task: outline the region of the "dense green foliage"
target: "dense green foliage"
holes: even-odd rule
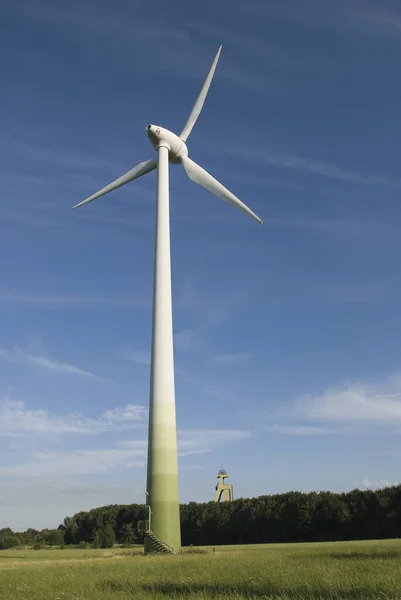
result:
[[[64,518],[64,524],[59,527],[64,527],[64,536],[65,544],[71,544],[75,545],[82,541],[92,543],[95,548],[108,547],[111,541],[110,527],[114,535],[114,541],[125,544],[142,542],[144,538],[140,538],[136,533],[136,526],[138,521],[145,519],[145,507],[142,505],[114,505],[93,509],[87,512],[80,512],[71,517]],[[127,525],[131,526],[127,529]]]
[[[23,532],[14,532],[9,528],[4,528],[0,530],[0,550],[7,549],[19,546],[31,546],[37,549],[47,546],[62,546],[64,543],[64,532],[62,526],[57,529],[44,529],[40,531],[31,528]]]
[[[182,545],[252,544],[278,542],[323,541],[366,539],[380,539],[401,537],[401,485],[374,491],[355,490],[341,495],[329,492],[309,493],[291,492],[284,494],[237,500],[231,503],[181,504]],[[145,518],[145,506],[135,505],[115,505],[98,508],[65,518],[65,544],[76,544],[81,541],[94,542],[94,537],[99,536],[98,545],[105,547],[101,537],[107,525],[111,525],[119,543],[143,542],[136,530],[137,521]]]
[[[401,538],[401,485],[374,491],[353,490],[347,493],[315,492],[309,493],[291,492],[284,494],[237,500],[231,503],[191,503],[181,505],[182,542],[184,546],[191,545],[250,544],[284,542],[353,540]],[[15,533],[9,528],[0,530],[0,549],[6,549],[21,545],[28,545],[38,549],[45,546],[80,545],[86,544],[96,548],[110,548],[116,541],[126,546],[144,542],[136,528],[138,521],[145,519],[145,505],[128,505],[114,505],[97,508],[64,519],[64,524],[53,530],[45,529],[41,531],[30,529],[22,533]]]
[[[122,526],[120,540],[122,544],[128,547],[129,546],[135,543],[136,539],[135,529],[133,524],[131,523],[127,523]]]
[[[107,524],[104,529],[104,530],[100,532],[101,546],[101,547],[106,548],[112,548],[116,541],[114,529],[111,524]]]

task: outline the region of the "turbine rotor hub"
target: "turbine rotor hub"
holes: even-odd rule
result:
[[[156,150],[162,146],[167,147],[169,151],[169,156],[170,162],[181,162],[183,157],[188,155],[188,150],[186,144],[179,136],[168,130],[159,126],[150,124],[146,128],[147,135],[152,145]]]

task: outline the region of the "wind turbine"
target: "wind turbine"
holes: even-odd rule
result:
[[[189,158],[186,142],[201,111],[213,77],[222,47],[220,46],[198,97],[180,136],[162,127],[150,124],[146,128],[147,135],[158,156],[157,160],[153,159],[141,163],[99,191],[72,208],[80,207],[121,186],[150,172],[157,168],[157,201],[153,304],[153,320],[149,410],[148,457],[146,503],[148,510],[145,538],[145,553],[160,552],[179,553],[181,545],[179,506],[177,450],[174,370],[171,283],[169,193],[169,163],[182,163],[189,178],[216,196],[246,213],[260,223],[263,223],[247,206],[205,170]]]

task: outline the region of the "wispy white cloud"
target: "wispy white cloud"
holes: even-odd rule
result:
[[[200,376],[193,372],[190,372],[184,369],[176,369],[176,376],[179,377],[182,382],[196,388],[202,394],[213,397],[211,398],[227,401],[238,401],[238,393],[235,389],[229,382],[225,381],[224,382],[214,379],[210,376]]]
[[[51,371],[62,373],[66,373],[80,376],[102,381],[106,381],[104,379],[96,375],[90,371],[85,370],[74,366],[69,364],[58,362],[54,360],[47,357],[41,356],[32,356],[30,355],[26,357],[30,363]]]
[[[345,306],[360,305],[383,306],[399,302],[401,298],[401,286],[395,278],[378,278],[370,276],[368,280],[354,276],[352,280],[348,277],[338,279],[331,274],[325,277],[324,273],[317,277],[313,273],[306,271],[301,272],[289,269],[286,273],[271,269],[268,280],[263,281],[258,291],[263,294],[266,306],[313,306]]]
[[[2,398],[0,404],[0,434],[10,434],[14,433],[31,434],[41,434],[90,433],[93,429],[94,423],[75,415],[64,416],[64,417],[53,415],[48,411],[41,409],[28,409],[24,402]]]
[[[374,228],[377,223],[364,222],[360,219],[357,221],[333,219],[319,219],[291,216],[279,217],[281,216],[273,216],[269,218],[269,226],[281,229],[288,229],[308,231],[312,233],[318,233],[324,235],[331,234],[337,237],[348,238],[354,242],[355,238],[359,236],[365,235]]]
[[[227,354],[219,355],[214,357],[214,361],[215,361],[222,364],[227,364],[229,365],[234,363],[243,362],[248,360],[251,359],[254,355],[250,353],[234,353],[232,354]]]
[[[227,144],[226,149],[230,154],[238,156],[243,159],[274,167],[294,170],[298,171],[351,183],[361,184],[369,186],[386,186],[390,185],[398,187],[401,185],[401,180],[397,179],[390,179],[386,174],[380,173],[361,173],[352,169],[316,160],[287,153],[283,153],[264,148],[263,152],[257,152],[253,150],[245,148],[238,143],[234,144]]]
[[[314,420],[348,423],[364,424],[382,424],[399,429],[401,425],[401,380],[399,376],[395,376],[380,384],[359,383],[351,384],[335,389],[329,389],[319,396],[309,397],[299,400],[296,405],[300,414]]]
[[[339,432],[336,429],[327,427],[318,427],[311,425],[280,425],[276,424],[272,427],[265,428],[266,430],[272,433],[276,433],[286,435],[302,436],[306,436],[325,435]]]
[[[351,435],[380,433],[401,434],[401,376],[398,372],[381,379],[352,382],[329,388],[318,394],[304,395],[293,402],[285,405],[266,415],[270,422],[265,425],[265,429],[272,433],[300,436],[333,435],[342,434]],[[271,422],[273,414],[276,422]]]
[[[394,3],[394,9],[386,8],[386,3],[375,0],[338,0],[334,3],[330,0],[305,0],[301,3],[295,1],[291,2],[271,3],[262,3],[257,0],[251,0],[242,6],[238,5],[237,10],[243,10],[254,18],[285,21],[308,27],[318,27],[322,29],[338,31],[354,37],[356,32],[363,33],[391,35],[391,30],[395,36],[401,28],[401,14],[397,11],[398,5]]]
[[[198,453],[210,452],[220,447],[238,443],[248,439],[252,436],[251,431],[239,429],[195,429],[191,430],[178,430],[178,446],[179,454],[182,456]]]
[[[30,478],[35,477],[45,478],[63,475],[64,477],[103,473],[108,473],[117,468],[124,469],[143,468],[146,451],[146,447],[125,449],[117,449],[113,448],[90,450],[78,450],[70,452],[63,452],[49,451],[33,453],[27,462],[10,466],[0,467],[0,477],[26,477]]]
[[[127,346],[122,348],[119,354],[125,360],[146,366],[150,365],[151,360],[150,353],[144,351],[133,349]]]
[[[103,419],[108,422],[128,422],[141,420],[145,418],[147,414],[147,410],[144,406],[128,404],[123,407],[118,407],[111,410],[106,411],[103,415]]]
[[[30,408],[22,401],[12,399],[8,396],[0,398],[0,435],[20,434],[33,436],[79,434],[97,434],[110,431],[118,431],[122,429],[140,426],[139,421],[143,421],[147,413],[145,406],[129,404],[106,411],[101,416],[94,418],[85,417],[79,414],[56,414],[44,409]]]
[[[99,376],[91,371],[66,363],[61,362],[51,358],[38,354],[32,354],[30,348],[26,349],[18,346],[15,346],[11,349],[0,348],[0,360],[6,361],[17,364],[26,365],[32,365],[47,373],[57,373],[77,376],[98,381],[112,383],[110,380]]]
[[[299,58],[292,53],[284,46],[272,44],[268,37],[263,35],[259,36],[255,31],[247,33],[245,28],[225,30],[221,23],[216,26],[214,21],[204,21],[197,19],[196,21],[188,20],[185,25],[191,32],[197,32],[204,38],[211,38],[216,46],[223,40],[234,40],[242,55],[246,54],[260,60],[262,58],[265,63],[275,67],[283,68],[298,69],[304,65]],[[235,43],[228,47],[233,51],[235,50]]]
[[[127,213],[123,218],[114,203],[100,203],[95,210],[79,211],[66,210],[66,204],[48,199],[52,191],[56,199],[59,195],[56,191],[60,184],[69,189],[71,196],[69,207],[105,184],[133,166],[123,158],[112,160],[104,155],[95,153],[86,153],[67,145],[61,146],[55,152],[52,142],[51,136],[35,135],[35,130],[28,131],[13,130],[0,137],[0,150],[8,153],[19,167],[13,171],[8,169],[2,173],[5,187],[9,187],[17,192],[18,202],[7,194],[0,199],[3,218],[8,221],[42,227],[69,227],[91,229],[93,225],[118,226],[119,236],[124,235],[121,227],[147,230],[153,226],[149,213],[152,204],[145,202],[141,203],[141,209],[131,216]],[[123,303],[130,299],[128,295],[117,297],[110,295],[68,294],[51,294],[9,293],[5,290],[0,298],[5,301],[15,299],[33,304],[38,302],[70,304],[115,302]],[[152,193],[146,182],[135,183],[135,193],[136,203],[141,200],[147,200]],[[46,173],[46,175],[33,177],[24,170],[27,164],[35,167],[38,173]],[[119,191],[119,205],[127,203],[128,189]],[[53,175],[48,175],[49,167]],[[137,302],[137,297],[131,300]],[[142,305],[144,299],[139,299]]]
[[[362,35],[378,36],[387,38],[401,39],[401,13],[397,2],[380,2],[376,0],[338,0],[334,3],[329,0],[305,0],[301,3],[296,2],[274,3],[262,3],[257,0],[251,1],[242,6],[238,6],[237,10],[244,10],[248,15],[252,15],[256,18],[273,20],[277,19],[317,28],[338,31],[355,39],[355,34]],[[308,64],[307,52],[302,64]],[[283,66],[286,66],[285,53]],[[290,61],[287,66],[292,66]]]
[[[147,439],[137,439],[135,440],[117,440],[111,447],[86,450],[81,449],[61,451],[47,450],[35,452],[27,456],[27,460],[19,463],[4,466],[0,466],[0,478],[44,478],[78,476],[111,472],[120,469],[144,468],[147,450]],[[181,457],[212,452],[218,448],[233,444],[249,439],[251,435],[249,431],[243,430],[218,430],[178,430],[178,450]],[[45,427],[60,428],[60,424],[50,423],[44,414]],[[35,415],[37,422],[44,419],[42,415]],[[72,427],[77,427],[75,422]],[[63,422],[61,427],[66,426]]]
[[[338,304],[372,304],[383,303],[391,301],[396,301],[400,298],[401,290],[385,281],[377,282],[356,282],[352,283],[333,283],[326,285],[323,291],[325,297],[328,302]]]
[[[223,308],[219,308],[211,310],[204,314],[199,318],[197,323],[190,327],[180,330],[174,334],[174,344],[178,349],[187,351],[190,350],[199,350],[201,346],[201,337],[207,330],[223,321],[229,314],[231,307],[227,307]]]
[[[95,304],[98,305],[125,305],[135,307],[148,306],[148,300],[140,297],[127,295],[115,296],[108,294],[89,295],[83,294],[42,294],[14,292],[8,292],[4,291],[0,293],[0,302],[9,303],[28,304],[26,305],[36,306],[50,305],[64,307],[67,305],[74,306],[82,306]]]
[[[355,487],[365,489],[380,489],[393,486],[398,484],[398,482],[393,482],[386,479],[374,480],[370,480],[366,478],[360,482],[356,481],[352,482]]]
[[[130,51],[130,55],[138,58],[137,65],[146,64],[146,68],[158,71],[163,70],[174,73],[180,77],[193,78],[205,77],[205,72],[214,57],[210,50],[210,36],[207,32],[207,27],[195,27],[174,22],[169,11],[159,11],[149,17],[141,11],[139,5],[125,6],[119,11],[111,10],[107,5],[90,7],[90,3],[83,4],[76,2],[62,8],[48,2],[36,2],[34,8],[25,2],[19,2],[20,6],[19,16],[60,28],[64,31],[74,31],[75,35],[87,40],[89,36],[100,38],[106,43],[112,44],[112,49],[116,48],[116,39],[119,47],[124,46]],[[226,57],[224,67],[219,72],[220,79],[234,85],[253,90],[276,90],[280,87],[272,78],[250,70],[233,62],[230,57]],[[146,63],[142,60],[146,56]]]
[[[90,186],[98,185],[99,181],[94,176],[111,170],[117,173],[130,165],[124,161],[123,165],[119,160],[113,160],[105,154],[86,153],[67,146],[63,147],[59,146],[56,151],[41,134],[36,136],[33,129],[28,137],[24,137],[25,132],[12,132],[12,135],[0,137],[0,144],[5,150],[8,146],[9,152],[22,158],[35,160],[35,162],[44,163],[63,169],[63,176],[80,183],[85,183]],[[35,183],[40,184],[49,184],[52,180],[50,175],[46,177],[35,176]],[[32,176],[24,174],[23,180],[27,185],[32,186]],[[42,203],[50,208],[54,204],[49,200]],[[144,188],[139,184],[137,188],[139,193]],[[19,174],[19,170],[12,175]]]
[[[186,327],[182,327],[174,333],[174,346],[180,350],[201,352],[204,348],[204,343],[203,336],[208,333],[211,329],[215,329],[225,320],[243,303],[247,301],[252,294],[252,290],[248,288],[236,289],[231,291],[228,297],[226,289],[220,296],[217,292],[211,296],[210,293],[205,294],[204,286],[199,284],[194,275],[185,278],[181,293],[178,298],[177,305],[179,305],[183,314],[185,312],[190,314],[190,326]],[[209,354],[214,351],[207,350]]]
[[[192,350],[196,348],[199,344],[197,338],[199,333],[201,332],[202,328],[191,327],[189,328],[183,329],[174,334],[174,343],[175,347],[181,350]]]
[[[358,28],[366,33],[387,38],[401,39],[401,13],[394,10],[388,10],[385,6],[378,4],[369,4],[353,3],[349,8],[347,14],[348,17],[347,22],[348,27]]]
[[[177,443],[179,455],[183,457],[195,454],[201,454],[213,451],[220,447],[238,443],[248,439],[252,436],[251,431],[239,429],[186,429],[177,431]],[[118,443],[122,448],[136,448],[137,442],[134,440],[124,440]]]

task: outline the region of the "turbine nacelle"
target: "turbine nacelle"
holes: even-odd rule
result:
[[[181,162],[183,157],[188,156],[188,151],[185,142],[178,136],[172,132],[160,126],[150,124],[146,128],[147,135],[151,143],[156,150],[162,146],[167,147],[169,151],[169,160],[176,163]]]

